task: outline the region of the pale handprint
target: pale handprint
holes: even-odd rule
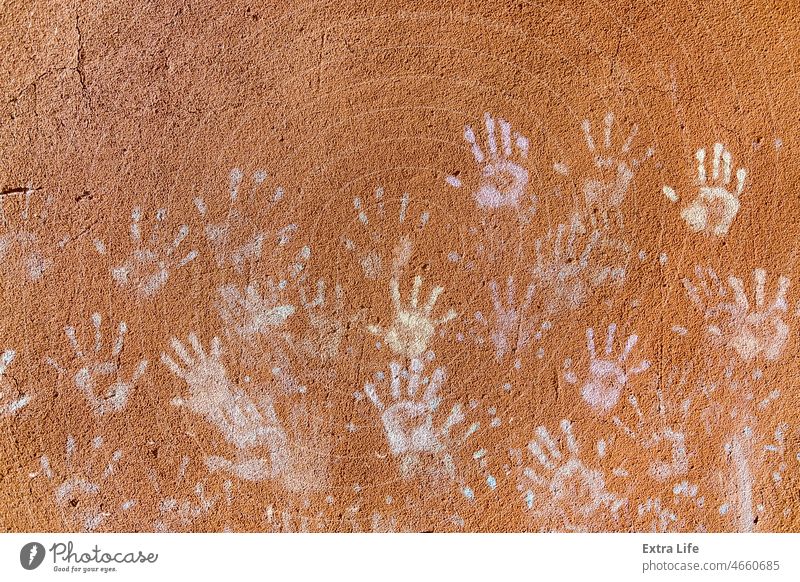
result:
[[[445,374],[443,368],[436,368],[429,378],[422,375],[424,366],[421,360],[413,359],[407,370],[397,362],[390,363],[389,396],[391,400],[387,408],[378,392],[376,383],[367,383],[364,388],[364,392],[381,415],[381,419],[392,456],[401,458],[401,474],[406,478],[413,476],[421,460],[421,454],[434,456],[443,460],[451,478],[454,477],[454,470],[447,446],[451,429],[465,419],[458,404],[453,407],[448,417],[440,428],[435,428],[433,415],[442,401],[437,393],[445,380]],[[378,381],[385,381],[382,373],[375,376]]]
[[[222,362],[222,347],[219,338],[214,337],[211,342],[210,354],[206,352],[196,335],[191,332],[188,337],[192,353],[176,338],[172,338],[171,345],[182,365],[178,364],[170,355],[162,353],[161,360],[175,375],[185,381],[189,389],[189,398],[173,398],[173,405],[186,408],[215,425],[225,438],[239,449],[240,454],[235,462],[218,456],[211,456],[206,459],[206,465],[213,471],[221,470],[230,472],[245,480],[256,481],[275,477],[286,465],[285,434],[269,397],[264,394],[257,403],[247,394],[231,383]],[[264,447],[269,451],[270,462],[260,458],[245,456],[242,451]]]
[[[260,232],[253,232],[245,244],[237,246],[230,239],[231,231],[246,222],[238,205],[239,200],[239,189],[244,177],[244,172],[240,169],[232,169],[230,173],[230,209],[226,221],[221,223],[208,223],[203,231],[213,249],[216,262],[219,267],[223,267],[229,259],[240,273],[247,262],[257,260],[261,257],[264,235]],[[255,171],[252,177],[254,188],[258,188],[266,178],[266,171]],[[200,198],[196,198],[194,203],[204,218],[207,211],[204,201]],[[232,251],[228,251],[230,247],[234,247]]]
[[[94,332],[94,345],[86,351],[78,340],[74,326],[65,326],[65,333],[73,350],[77,364],[73,380],[75,387],[82,392],[96,415],[101,416],[111,412],[116,412],[124,408],[132,390],[144,374],[148,365],[148,360],[140,360],[130,377],[126,379],[121,372],[120,356],[124,347],[127,325],[123,320],[118,323],[117,336],[107,357],[102,354],[105,348],[101,329],[102,317],[98,312],[91,315]],[[45,361],[62,375],[68,371],[49,356]]]
[[[765,305],[765,293],[766,273],[764,269],[755,269],[753,273],[755,282],[755,305],[751,306],[744,289],[744,285],[741,279],[731,276],[727,280],[734,292],[734,303],[724,307],[732,317],[741,320],[740,332],[728,343],[745,360],[752,360],[762,353],[767,360],[777,360],[781,353],[789,337],[789,327],[782,319],[787,310],[786,296],[791,280],[781,275],[778,279],[778,286],[774,300],[770,305]]]
[[[586,466],[580,457],[577,441],[573,433],[571,422],[563,418],[560,424],[567,445],[565,454],[544,426],[537,427],[537,437],[529,442],[528,449],[540,465],[535,469],[526,467],[522,473],[531,486],[539,492],[537,496],[529,489],[529,506],[537,512],[561,519],[564,528],[571,530],[582,530],[588,527],[593,516],[599,509],[606,509],[615,514],[626,501],[607,491],[604,476],[602,472]],[[534,507],[537,497],[541,499],[538,507]]]
[[[424,306],[419,307],[418,303],[422,282],[422,276],[415,276],[408,307],[402,306],[398,279],[392,278],[390,282],[391,298],[395,313],[391,325],[387,328],[375,325],[371,325],[367,328],[370,333],[383,337],[393,352],[397,354],[411,359],[418,358],[426,349],[438,325],[443,324],[455,318],[457,314],[452,308],[442,317],[434,320],[431,316],[436,303],[444,288],[439,286],[433,288],[428,300]]]
[[[185,367],[181,367],[168,353],[161,353],[161,360],[177,377],[185,381],[190,391],[189,399],[179,398],[172,399],[175,406],[185,406],[192,412],[203,416],[213,423],[221,422],[228,430],[222,431],[237,434],[228,418],[221,413],[223,408],[232,401],[235,388],[228,380],[225,369],[221,361],[222,349],[220,340],[216,337],[212,339],[210,356],[206,354],[205,350],[195,334],[190,332],[189,340],[194,352],[194,357],[177,338],[171,338],[171,346]]]
[[[495,355],[497,360],[502,360],[507,353],[515,353],[526,347],[531,339],[533,325],[529,318],[529,311],[534,295],[535,287],[532,283],[527,286],[524,298],[521,304],[517,306],[514,278],[510,275],[507,280],[506,299],[504,304],[497,282],[493,280],[489,282],[494,310],[494,322],[491,337],[496,349]]]
[[[341,344],[350,327],[361,319],[361,314],[356,314],[349,317],[345,317],[345,298],[343,288],[337,283],[334,287],[335,302],[330,302],[330,293],[326,294],[326,288],[324,280],[318,280],[316,287],[316,293],[313,299],[308,300],[305,288],[300,287],[301,304],[307,315],[310,326],[300,340],[291,340],[295,348],[307,357],[318,358],[326,362],[338,357]]]
[[[634,139],[638,132],[638,126],[634,125],[622,146],[617,153],[612,142],[612,132],[614,121],[614,113],[608,112],[604,119],[604,128],[602,149],[597,147],[591,133],[591,122],[587,119],[582,122],[582,127],[588,150],[598,170],[607,175],[596,178],[588,179],[584,182],[583,189],[586,203],[588,208],[598,210],[605,216],[611,210],[618,211],[629,189],[634,176],[635,170],[641,162],[652,156],[652,149],[648,148],[642,160],[632,159],[631,150]]]
[[[524,166],[528,153],[529,143],[527,138],[518,132],[513,132],[510,123],[502,119],[498,119],[499,137],[494,119],[489,113],[485,113],[484,118],[486,143],[484,150],[479,144],[475,132],[471,126],[467,125],[464,131],[464,138],[469,143],[475,162],[481,171],[480,183],[474,195],[479,207],[494,209],[504,207],[519,208],[526,194],[529,180],[529,172]],[[460,181],[454,176],[447,180],[452,185],[460,187]],[[528,196],[531,206],[531,211],[535,209],[535,196]]]
[[[620,417],[614,416],[613,421],[633,442],[649,452],[650,462],[648,469],[649,475],[660,482],[685,476],[689,468],[689,455],[685,442],[685,434],[669,422],[667,416],[670,412],[668,405],[664,401],[660,386],[656,386],[658,401],[653,414],[646,418],[635,395],[629,395],[627,399],[630,406],[635,412],[637,421],[634,429],[621,422]],[[683,413],[682,423],[685,425],[691,400],[686,398],[681,405]],[[656,422],[652,423],[652,418],[657,418]]]
[[[417,390],[422,390],[418,376],[422,366],[418,359],[412,363],[411,375],[404,394],[401,386],[402,366],[394,361],[390,366],[392,376],[391,385],[391,404],[387,409],[375,390],[374,385],[366,384],[365,392],[381,414],[381,419],[383,423],[391,453],[395,456],[416,452],[428,452],[435,453],[441,451],[443,447],[433,427],[433,413],[438,405],[437,391],[444,380],[444,373],[440,368],[435,371],[423,394],[416,394]]]
[[[162,499],[159,505],[159,511],[160,517],[154,522],[153,527],[156,532],[165,533],[171,532],[184,531],[200,516],[208,513],[217,502],[218,496],[207,497],[204,483],[198,482],[193,490],[197,500],[190,498],[179,501],[175,497]]]
[[[590,283],[593,288],[598,288],[606,286],[619,287],[624,284],[627,273],[628,266],[632,257],[632,252],[629,244],[625,241],[615,237],[606,231],[602,233],[593,250],[593,259],[590,265]]]
[[[267,280],[267,290],[262,296],[258,283],[254,282],[246,286],[243,293],[237,286],[230,284],[220,287],[219,292],[221,299],[216,305],[221,317],[229,332],[251,344],[258,335],[265,335],[275,330],[283,327],[288,318],[295,313],[295,307],[289,304],[281,304],[278,288],[271,280]]]
[[[40,457],[40,471],[30,474],[31,478],[43,474],[52,484],[58,484],[54,491],[54,497],[57,504],[62,510],[68,531],[81,530],[90,533],[118,514],[126,512],[136,505],[136,500],[126,499],[117,506],[109,502],[109,496],[118,493],[119,487],[106,487],[109,481],[116,473],[118,464],[122,457],[122,452],[119,448],[110,454],[103,452],[104,440],[100,435],[91,439],[91,450],[80,455],[82,459],[80,463],[75,462],[76,455],[80,454],[74,437],[70,434],[67,438],[63,470],[58,472],[58,477],[53,471],[49,457],[45,455]],[[102,454],[102,459],[96,458]]]
[[[258,196],[258,204],[276,205],[284,196],[284,189],[277,187],[272,196],[265,200],[260,195],[260,190],[267,177],[265,169],[252,172],[246,192],[243,197],[240,192],[245,178],[245,172],[237,167],[230,171],[229,190],[229,199],[225,219],[220,222],[207,222],[203,231],[206,239],[211,247],[217,266],[221,268],[231,264],[238,273],[245,272],[249,267],[261,259],[264,245],[267,239],[267,233],[251,218],[243,204]],[[297,230],[297,224],[288,224],[277,232],[276,243],[278,247],[286,245]],[[198,197],[194,199],[195,205],[204,221],[208,214],[208,209],[203,198]]]
[[[589,258],[600,237],[600,231],[594,230],[588,234],[578,218],[573,216],[569,232],[565,240],[566,225],[560,223],[555,231],[551,228],[545,236],[536,239],[535,244],[536,263],[531,270],[536,285],[548,293],[544,311],[550,316],[562,309],[573,310],[581,306],[586,300],[592,280],[586,271],[589,265]]]
[[[587,372],[588,377],[582,387],[582,395],[585,401],[595,410],[602,413],[607,412],[616,405],[626,384],[631,377],[639,374],[650,368],[650,362],[646,360],[641,361],[635,366],[630,369],[625,362],[638,341],[638,336],[634,334],[628,337],[620,354],[614,359],[614,342],[617,326],[613,322],[608,328],[603,358],[598,358],[596,352],[593,328],[587,328],[587,349],[589,357],[589,364]],[[565,362],[565,380],[571,384],[577,384],[579,380],[572,368],[572,360],[568,358]]]
[[[773,361],[779,358],[788,340],[790,330],[784,320],[788,307],[786,297],[791,281],[785,276],[779,276],[777,289],[774,301],[767,305],[765,299],[766,273],[764,269],[754,269],[753,274],[755,283],[754,306],[749,302],[742,279],[731,275],[726,280],[733,294],[732,298],[713,269],[695,266],[696,280],[683,279],[690,300],[703,311],[707,322],[706,330],[716,342],[734,350],[743,361],[751,361],[763,354],[765,359]]]
[[[9,225],[6,219],[5,210],[2,197],[0,197],[0,224],[5,232],[0,231],[0,265],[6,264],[6,258],[10,257],[15,276],[21,276],[31,281],[38,281],[53,264],[52,258],[44,249],[33,219],[37,218],[43,225],[47,217],[47,208],[51,201],[47,198],[38,214],[31,211],[31,199],[36,189],[28,185],[24,190],[24,200],[19,211],[19,222],[15,225]],[[16,192],[22,193],[22,188]]]
[[[152,297],[166,285],[172,270],[180,269],[196,258],[198,254],[196,250],[191,250],[180,259],[176,254],[178,249],[188,235],[189,227],[185,224],[180,226],[173,240],[169,242],[164,241],[160,225],[166,217],[166,209],[158,210],[151,235],[146,242],[143,238],[140,225],[143,215],[141,207],[134,207],[131,214],[130,237],[134,247],[131,255],[125,263],[112,269],[112,276],[120,287],[131,288],[141,297]],[[95,241],[95,245],[100,253],[105,253],[105,245],[100,241]]]
[[[7,415],[13,415],[29,403],[31,397],[26,394],[20,394],[13,382],[6,379],[5,374],[7,368],[13,361],[16,356],[16,351],[8,349],[3,351],[0,355],[0,417]]]
[[[697,151],[695,156],[698,163],[697,178],[698,191],[695,199],[682,210],[681,216],[692,231],[722,236],[727,234],[739,210],[740,198],[744,188],[747,171],[744,167],[736,171],[736,189],[732,190],[732,156],[722,143],[714,143],[711,182],[707,178],[705,162],[706,158],[706,151],[703,147]],[[670,201],[677,202],[679,197],[671,186],[663,186],[663,192]]]
[[[402,268],[410,258],[413,246],[411,234],[420,234],[426,227],[430,219],[430,211],[424,206],[419,210],[407,192],[403,193],[399,199],[386,197],[383,187],[377,187],[372,199],[362,199],[359,195],[353,199],[353,205],[357,219],[357,228],[341,238],[346,249],[355,255],[365,277],[371,280],[377,280],[386,275],[397,276]],[[385,246],[391,241],[396,241],[390,254]]]

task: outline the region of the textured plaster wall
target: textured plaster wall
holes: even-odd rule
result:
[[[610,2],[314,2],[261,4],[238,2],[3,2],[0,8],[0,282],[0,525],[4,530],[313,531],[798,531],[800,527],[798,385],[798,137],[798,9],[785,2]]]

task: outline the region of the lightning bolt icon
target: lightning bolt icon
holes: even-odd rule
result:
[[[28,566],[32,564],[34,559],[38,552],[38,547],[35,545],[33,545],[30,550],[29,557],[29,562]]]

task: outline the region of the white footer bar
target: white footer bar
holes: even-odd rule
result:
[[[381,582],[388,580],[504,581],[509,580],[682,580],[800,580],[800,534],[328,534],[31,534],[0,534],[0,580],[187,580],[190,576],[200,580],[337,580]]]

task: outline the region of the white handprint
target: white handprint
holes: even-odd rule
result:
[[[243,273],[252,265],[261,259],[267,237],[265,230],[251,218],[244,204],[257,196],[259,205],[274,206],[284,198],[284,189],[277,187],[271,197],[264,199],[259,196],[261,187],[267,177],[266,170],[257,170],[251,173],[247,192],[243,197],[241,191],[246,172],[236,167],[230,171],[229,188],[229,202],[225,219],[220,222],[207,222],[203,231],[206,239],[211,247],[217,265],[221,268],[231,264],[236,272]],[[275,245],[280,248],[290,242],[292,237],[298,228],[296,224],[288,224],[276,232]],[[198,197],[194,199],[195,205],[204,220],[208,214],[208,209],[203,198]]]
[[[703,147],[697,151],[695,156],[698,163],[697,178],[698,191],[695,199],[682,210],[681,216],[692,231],[722,236],[727,234],[739,210],[741,195],[743,191],[747,172],[746,168],[739,168],[736,172],[737,183],[735,191],[731,190],[732,170],[732,156],[722,143],[714,143],[711,181],[708,182],[705,163],[706,151]],[[677,202],[679,197],[671,186],[663,186],[663,193],[672,202]]]
[[[402,306],[398,279],[392,278],[390,282],[390,293],[395,313],[391,325],[387,328],[376,325],[367,326],[369,332],[383,337],[393,352],[411,359],[417,358],[424,353],[437,327],[455,318],[457,313],[451,309],[443,317],[436,319],[431,317],[435,305],[444,288],[439,286],[433,288],[428,300],[424,306],[420,307],[418,303],[422,282],[422,276],[415,276],[408,307]]]
[[[481,171],[480,182],[474,194],[478,207],[495,209],[505,207],[519,208],[524,201],[529,181],[529,173],[524,165],[527,159],[529,142],[525,135],[512,131],[510,123],[502,119],[496,120],[499,127],[499,137],[494,118],[487,111],[484,115],[485,133],[485,150],[479,143],[474,129],[469,125],[465,126],[464,137],[471,149],[476,164]],[[455,187],[461,187],[461,180],[455,176],[449,176],[446,182]],[[530,205],[528,213],[535,211],[536,199],[534,195],[526,195]]]
[[[330,361],[339,356],[341,345],[349,329],[361,320],[361,313],[356,313],[347,318],[345,311],[345,296],[341,285],[335,284],[333,293],[335,301],[331,301],[330,292],[326,293],[325,280],[317,280],[316,293],[313,299],[308,299],[305,288],[300,287],[300,299],[309,324],[304,334],[299,340],[289,339],[296,351],[308,358],[317,358],[325,362]]]
[[[104,488],[118,492],[118,487],[106,488],[106,482],[113,481],[112,476],[116,474],[118,464],[123,455],[119,448],[109,455],[102,453],[104,460],[94,458],[103,450],[104,440],[100,435],[91,439],[91,451],[87,454],[83,453],[80,465],[76,466],[75,459],[78,449],[74,437],[70,434],[67,438],[63,473],[67,476],[62,482],[52,469],[49,457],[45,455],[41,456],[40,463],[41,471],[31,474],[31,478],[43,474],[49,481],[58,483],[54,493],[55,501],[69,521],[65,524],[67,530],[74,531],[79,529],[88,532],[94,531],[119,511],[123,513],[128,511],[137,504],[135,500],[127,499],[121,502],[117,509],[116,504],[109,503],[108,495],[104,494]]]
[[[39,227],[43,226],[48,215],[47,208],[51,202],[49,198],[45,200],[38,214],[31,209],[31,202],[32,196],[37,189],[29,187],[15,191],[24,194],[24,199],[19,212],[19,223],[11,226],[6,219],[3,201],[4,196],[0,196],[0,219],[4,232],[0,233],[0,265],[6,264],[6,257],[11,257],[11,265],[15,275],[19,274],[31,281],[38,281],[53,264],[53,259],[43,248],[40,234],[35,231],[40,229],[34,223],[34,219],[39,219]]]
[[[685,433],[668,420],[668,415],[672,412],[671,407],[665,402],[661,388],[658,384],[655,389],[658,401],[654,411],[655,423],[652,418],[646,418],[635,395],[629,395],[627,399],[636,416],[636,424],[634,428],[629,427],[617,416],[613,416],[613,422],[635,443],[647,451],[650,458],[648,474],[658,481],[681,478],[687,474],[689,467],[689,454],[687,450]],[[685,425],[692,399],[686,398],[681,403],[680,407],[682,414],[681,424]],[[671,379],[667,378],[667,384],[672,384]]]
[[[615,515],[627,501],[607,491],[603,472],[590,468],[581,460],[578,445],[569,420],[563,419],[559,425],[566,441],[566,453],[562,450],[544,426],[538,426],[536,438],[529,442],[528,449],[538,463],[538,468],[525,467],[523,473],[525,480],[532,489],[528,489],[527,496],[529,507],[538,513],[559,520],[563,528],[571,531],[588,529],[598,510],[605,509]]]
[[[604,119],[604,129],[602,150],[598,149],[591,134],[591,122],[587,119],[582,122],[582,127],[587,146],[597,168],[604,171],[611,169],[613,176],[600,179],[588,179],[584,185],[584,193],[588,207],[606,210],[619,207],[622,203],[634,176],[634,171],[641,161],[631,158],[630,154],[633,141],[638,132],[638,126],[634,124],[628,136],[617,154],[614,150],[612,142],[612,131],[615,118],[613,113],[609,112]],[[648,148],[642,161],[651,157],[653,152]]]
[[[490,281],[489,285],[494,309],[491,324],[480,311],[475,314],[476,319],[490,327],[490,336],[495,348],[495,356],[498,361],[502,360],[509,353],[519,356],[519,352],[526,348],[534,336],[533,330],[536,326],[536,322],[531,319],[530,309],[536,287],[531,283],[526,288],[524,299],[517,305],[515,285],[513,276],[508,276],[505,296],[505,301],[495,280]],[[545,329],[549,328],[549,324],[545,324]]]
[[[545,311],[550,316],[563,309],[573,310],[579,307],[585,302],[590,286],[594,282],[588,273],[590,255],[600,239],[600,231],[594,230],[588,234],[577,217],[573,217],[566,237],[566,224],[559,224],[555,230],[551,229],[542,237],[536,239],[535,244],[536,263],[531,270],[535,282],[538,287],[545,290],[547,295]]]
[[[194,487],[193,492],[194,496],[187,496],[177,492],[183,489],[186,475],[186,471],[190,461],[189,457],[184,455],[174,477],[169,477],[164,481],[160,481],[156,473],[152,468],[148,468],[148,478],[156,495],[161,500],[158,504],[159,516],[153,523],[153,530],[162,533],[181,531],[188,531],[190,527],[197,518],[208,513],[216,505],[219,495],[207,496],[206,492],[205,481],[197,482]],[[223,486],[228,494],[232,483],[226,480]],[[166,493],[162,490],[162,486],[167,489]]]
[[[465,419],[459,405],[455,405],[441,427],[434,427],[434,414],[441,402],[437,392],[446,379],[443,368],[436,368],[430,377],[423,376],[424,363],[418,359],[413,359],[408,369],[396,362],[390,363],[389,397],[391,402],[386,406],[378,392],[378,383],[366,383],[364,392],[381,415],[381,419],[392,456],[401,458],[401,473],[405,479],[413,476],[420,461],[420,454],[430,455],[443,461],[450,478],[455,478],[455,470],[448,448],[451,429]],[[377,382],[385,382],[384,376],[381,372],[376,377]]]
[[[231,343],[237,345],[244,362],[251,365],[257,361],[269,363],[274,377],[282,383],[287,392],[304,392],[306,388],[298,383],[291,370],[291,363],[285,349],[284,342],[290,342],[291,336],[287,329],[286,322],[295,314],[296,308],[282,300],[281,290],[286,287],[284,280],[276,284],[270,279],[266,280],[266,291],[262,294],[257,282],[249,283],[242,292],[239,287],[231,284],[222,286],[219,290],[221,298],[215,305],[225,326],[225,333]],[[291,269],[299,267],[296,263]]]
[[[185,381],[189,389],[189,398],[173,398],[173,405],[186,408],[190,411],[201,416],[217,427],[226,439],[242,451],[264,447],[269,451],[270,460],[241,455],[234,462],[219,456],[206,457],[206,464],[210,470],[230,472],[245,480],[256,481],[276,477],[286,465],[285,434],[276,414],[270,398],[263,393],[257,403],[246,393],[232,384],[229,380],[221,360],[222,348],[219,338],[213,337],[208,355],[194,332],[188,335],[192,353],[176,338],[172,338],[171,345],[183,365],[179,365],[170,355],[162,353],[161,360],[175,375]]]
[[[583,193],[586,206],[591,215],[592,225],[607,227],[612,216],[616,216],[617,226],[622,227],[622,216],[619,210],[631,185],[638,166],[653,155],[653,148],[647,148],[641,159],[634,158],[631,152],[633,142],[638,132],[638,126],[634,124],[621,147],[617,150],[612,140],[613,127],[615,119],[614,114],[610,112],[605,115],[602,146],[598,147],[592,135],[590,120],[586,119],[582,121],[582,128],[587,148],[599,175],[583,181]],[[557,163],[554,167],[559,174],[569,174],[569,168],[564,163]]]
[[[197,482],[194,491],[197,501],[190,498],[179,501],[173,497],[164,499],[159,504],[159,518],[153,523],[154,531],[163,533],[180,531],[184,531],[200,516],[209,512],[216,504],[217,496],[208,497],[203,483]]]
[[[587,328],[587,349],[589,357],[589,364],[587,372],[588,377],[582,388],[582,395],[585,401],[594,409],[599,412],[607,412],[617,404],[623,389],[630,378],[647,370],[650,366],[650,361],[643,360],[631,368],[626,365],[626,361],[632,350],[638,341],[638,335],[630,335],[627,339],[621,353],[613,359],[615,333],[617,328],[616,324],[612,323],[608,328],[604,352],[604,358],[598,358],[596,353],[593,328]],[[572,360],[568,358],[565,362],[565,380],[572,385],[579,382],[578,377],[572,369]]]
[[[408,193],[403,193],[399,199],[386,197],[383,186],[375,189],[374,198],[365,200],[358,196],[354,197],[353,204],[357,219],[358,228],[341,237],[344,247],[355,255],[365,277],[370,280],[377,280],[386,275],[398,276],[401,269],[409,260],[412,250],[411,238],[425,230],[430,218],[430,211],[424,207],[419,213]],[[390,242],[394,243],[390,252],[386,245]],[[397,239],[393,238],[398,231],[402,232]]]
[[[148,360],[140,360],[130,377],[126,380],[121,372],[120,355],[124,347],[127,325],[123,320],[118,323],[117,336],[112,346],[109,357],[103,357],[104,344],[101,329],[102,317],[98,312],[91,315],[94,332],[94,346],[86,352],[78,341],[75,327],[65,326],[65,333],[72,347],[77,363],[73,379],[75,387],[82,392],[96,415],[102,416],[110,412],[117,412],[125,407],[131,392],[148,367]],[[50,356],[44,360],[61,374],[65,374],[67,370]]]
[[[157,213],[151,235],[145,242],[142,235],[141,224],[143,213],[141,207],[134,207],[131,214],[130,237],[134,248],[129,258],[121,265],[112,269],[112,276],[120,287],[131,288],[141,297],[152,297],[165,286],[173,269],[181,269],[198,256],[197,250],[191,250],[181,258],[175,255],[178,249],[190,232],[188,225],[184,224],[179,227],[174,239],[170,242],[165,242],[161,231],[162,223],[166,217],[166,209],[160,209]],[[105,244],[99,240],[94,243],[100,254],[105,253]]]
[[[733,349],[743,361],[752,361],[762,354],[765,359],[773,361],[779,358],[789,337],[789,327],[784,321],[788,306],[786,297],[791,281],[782,274],[778,279],[778,286],[774,301],[767,306],[765,298],[766,270],[757,268],[753,272],[755,284],[754,305],[750,304],[741,279],[732,275],[726,279],[733,295],[732,300],[728,292],[713,269],[695,266],[696,282],[685,278],[683,282],[691,301],[703,311],[707,322],[706,330],[715,342]]]

